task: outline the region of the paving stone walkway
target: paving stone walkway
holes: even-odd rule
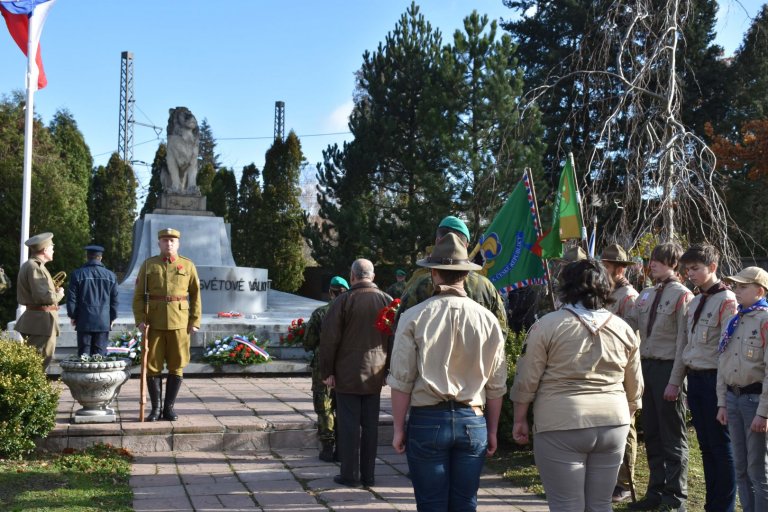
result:
[[[333,477],[339,473],[338,463],[323,463],[317,457],[317,449],[311,448],[274,450],[266,453],[237,451],[233,452],[161,452],[136,454],[130,483],[134,491],[134,511],[176,511],[257,510],[274,512],[291,511],[415,511],[416,507],[410,480],[406,477],[407,467],[405,456],[396,454],[391,447],[379,446],[376,470],[376,485],[370,488],[352,489],[333,483]],[[478,511],[514,511],[541,512],[549,510],[544,501],[511,486],[497,474],[486,472],[481,479]]]

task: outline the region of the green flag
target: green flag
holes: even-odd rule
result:
[[[546,284],[545,271],[541,258],[530,251],[537,240],[538,234],[535,206],[527,171],[480,240],[479,247],[485,260],[483,272],[503,295],[512,290],[534,284]]]
[[[551,230],[540,240],[534,250],[538,254],[544,259],[559,258],[563,256],[562,240],[582,238],[582,229],[583,225],[580,208],[580,196],[576,183],[572,160],[572,154],[569,154],[561,174],[558,188],[553,209],[553,221]]]

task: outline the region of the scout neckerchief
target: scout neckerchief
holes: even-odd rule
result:
[[[614,289],[617,290],[623,287],[630,286],[630,282],[623,276],[619,277],[614,278]]]
[[[691,332],[694,332],[695,328],[703,310],[704,305],[708,297],[715,294],[725,291],[728,289],[725,284],[720,281],[713,285],[705,291],[702,291],[700,300],[694,314],[692,323]]]
[[[753,305],[743,309],[741,305],[739,305],[737,314],[732,317],[728,324],[718,347],[718,352],[723,354],[732,336],[735,332],[741,318],[745,315],[753,311],[768,311],[768,301],[764,298],[762,298],[755,303]]]
[[[666,285],[671,282],[676,282],[679,280],[674,276],[673,276],[666,279],[660,283],[656,287],[656,294],[653,301],[650,312],[646,331],[646,335],[649,337],[656,319],[657,308],[660,302],[663,291]]]

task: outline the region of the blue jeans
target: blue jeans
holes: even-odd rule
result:
[[[706,371],[688,370],[688,403],[692,416],[692,422],[696,432],[702,457],[706,491],[705,512],[733,512],[735,508],[736,490],[734,461],[729,430],[716,420],[717,410],[716,382],[717,378],[716,370]]]
[[[459,408],[440,410],[412,407],[408,419],[406,450],[409,469],[417,504],[417,511],[475,511],[477,506],[477,494],[487,449],[487,431],[485,417],[476,415],[472,408]]]
[[[744,512],[768,512],[768,462],[766,446],[766,434],[753,432],[750,427],[756,413],[760,398],[760,394],[745,394],[737,395],[729,390],[726,395],[726,405],[728,424],[732,442],[736,471],[736,480],[741,504]]]

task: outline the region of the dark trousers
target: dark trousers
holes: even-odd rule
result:
[[[716,370],[706,371],[698,371],[688,370],[688,404],[692,414],[692,422],[695,429],[701,450],[706,489],[705,512],[733,512],[735,508],[736,488],[734,458],[728,429],[716,420],[717,408],[716,384],[717,378]]]
[[[365,483],[372,482],[374,478],[378,439],[378,430],[380,403],[380,394],[357,395],[336,392],[337,418],[337,450],[341,465],[341,477],[350,481],[356,481],[361,480]]]
[[[109,341],[109,332],[85,332],[77,331],[78,355],[106,355]]]
[[[642,421],[650,476],[646,495],[649,500],[668,505],[676,509],[684,510],[687,496],[688,450],[685,420],[685,383],[680,389],[680,393],[677,400],[673,402],[663,399],[664,390],[669,382],[673,361],[643,359],[642,369],[645,386],[643,397]]]

